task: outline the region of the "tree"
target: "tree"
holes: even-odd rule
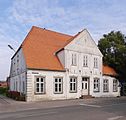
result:
[[[115,69],[119,76],[118,76],[120,80],[125,80],[126,82],[126,38],[124,34],[123,35],[120,31],[114,32],[116,31],[111,31],[110,33],[106,34],[103,35],[103,38],[100,39],[98,43],[98,46],[101,51],[103,55],[103,63],[112,67]]]

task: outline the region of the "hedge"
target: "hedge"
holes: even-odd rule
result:
[[[18,101],[25,101],[25,94],[15,91],[7,91],[6,95],[9,97]]]

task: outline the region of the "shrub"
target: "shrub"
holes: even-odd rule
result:
[[[7,88],[5,87],[6,88],[0,87],[0,94],[1,94],[5,95],[7,91]]]
[[[18,101],[25,101],[25,94],[15,91],[7,91],[7,94],[5,94],[9,97]]]

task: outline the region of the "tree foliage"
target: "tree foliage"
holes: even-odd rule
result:
[[[122,79],[126,81],[126,38],[124,34],[123,35],[120,31],[114,32],[116,31],[111,31],[110,33],[106,34],[103,35],[103,38],[100,39],[98,43],[98,46],[101,51],[103,55],[103,63],[112,67],[116,70],[119,76],[119,79],[122,80]]]

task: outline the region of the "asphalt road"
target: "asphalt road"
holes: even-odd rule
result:
[[[100,101],[89,104],[90,103],[86,104],[82,102],[81,102],[77,105],[75,105],[63,107],[50,108],[44,109],[34,109],[15,112],[4,113],[0,113],[0,120],[10,120],[8,119],[15,120],[126,120],[126,100],[124,99],[113,99],[111,100],[104,100]]]

